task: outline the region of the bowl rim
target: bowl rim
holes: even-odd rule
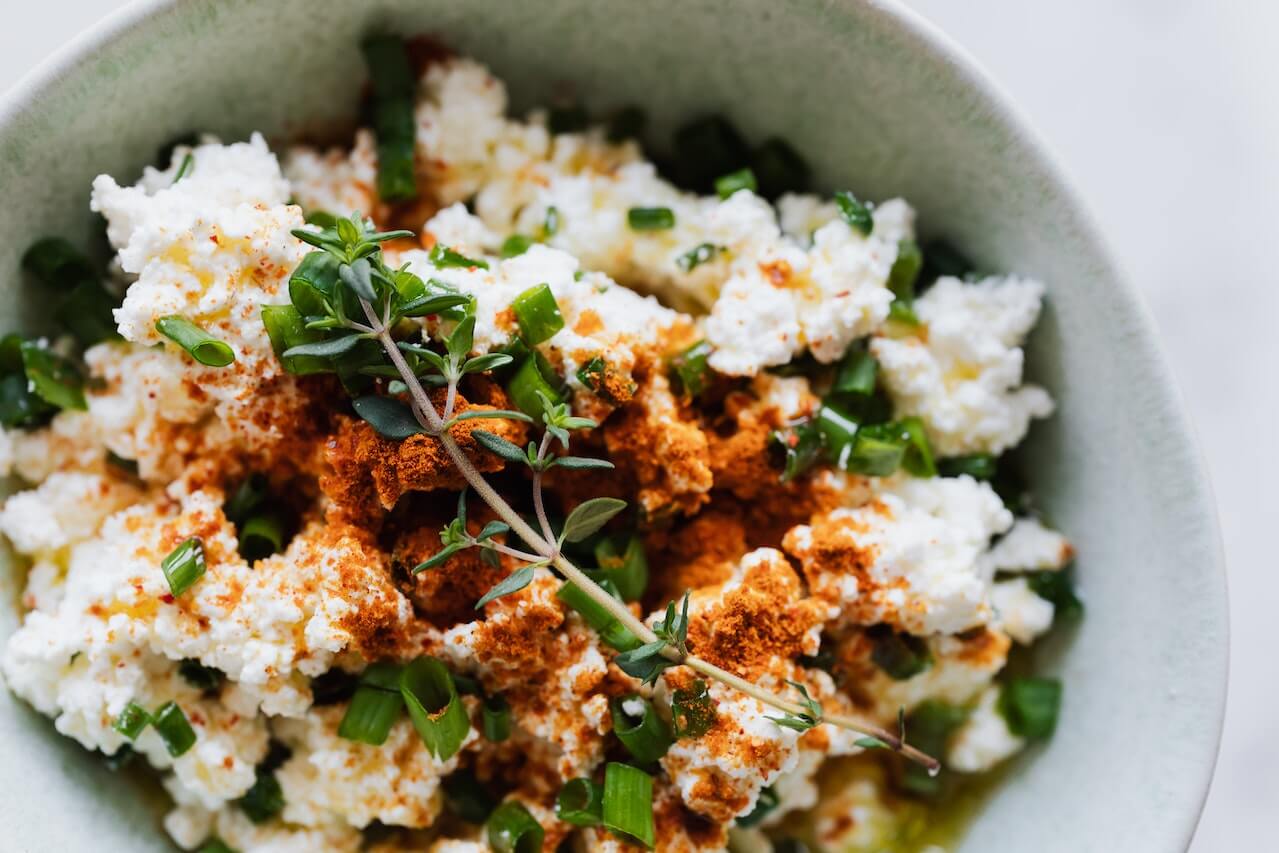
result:
[[[1214,703],[1211,730],[1203,732],[1201,765],[1195,781],[1184,788],[1192,797],[1165,812],[1164,824],[1171,839],[1188,849],[1205,806],[1219,754],[1228,693],[1230,636],[1227,572],[1218,511],[1205,456],[1179,384],[1170,365],[1155,320],[1057,152],[995,76],[950,35],[902,0],[836,0],[838,4],[861,5],[952,70],[963,85],[980,95],[989,109],[989,120],[1023,143],[1031,167],[1051,182],[1075,218],[1079,233],[1094,249],[1108,275],[1118,286],[1111,295],[1132,321],[1136,333],[1131,340],[1173,402],[1167,427],[1179,437],[1188,463],[1186,483],[1193,489],[1193,502],[1206,522],[1203,533],[1212,559],[1202,570],[1210,576],[1214,600],[1202,604],[1217,613],[1223,630],[1210,653],[1219,659],[1216,688],[1203,694]],[[130,0],[75,35],[0,93],[0,128],[11,123],[24,113],[38,108],[43,94],[71,74],[89,56],[135,30],[151,24],[153,18],[171,14],[193,0]]]

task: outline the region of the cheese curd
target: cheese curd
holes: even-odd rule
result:
[[[765,851],[796,826],[829,849],[874,850],[909,841],[929,809],[901,789],[899,761],[859,730],[891,740],[899,720],[943,705],[959,725],[931,746],[949,770],[980,774],[1022,749],[999,704],[1011,644],[1031,644],[1051,629],[1056,610],[1031,572],[1062,571],[1075,556],[1068,539],[1031,515],[1015,518],[989,483],[966,476],[860,475],[812,430],[845,355],[868,351],[877,361],[885,410],[865,425],[920,418],[933,456],[1004,453],[1053,408],[1047,391],[1023,382],[1023,345],[1040,312],[1045,287],[1027,278],[939,279],[913,304],[920,326],[890,320],[892,268],[915,233],[915,211],[900,198],[869,205],[874,227],[863,234],[828,197],[787,193],[772,202],[748,188],[721,197],[691,193],[665,178],[634,141],[612,141],[602,127],[556,134],[546,111],[508,118],[506,87],[472,59],[433,56],[422,71],[411,118],[418,199],[392,202],[378,197],[379,147],[373,130],[358,129],[349,148],[288,147],[280,162],[262,137],[184,146],[129,187],[104,174],[94,181],[89,206],[104,217],[122,300],[113,316],[121,336],[82,351],[85,405],[6,421],[0,432],[0,472],[23,482],[0,506],[0,533],[27,564],[22,621],[0,656],[6,686],[87,749],[119,757],[127,747],[156,769],[173,803],[163,826],[183,850],[217,839],[241,853],[412,849],[462,853],[488,849],[480,829],[460,822],[454,797],[469,784],[525,809],[545,834],[544,849],[629,850],[634,846],[599,826],[574,827],[556,817],[555,798],[568,779],[603,780],[607,764],[629,755],[614,729],[613,706],[669,730],[698,701],[703,731],[682,734],[652,763],[655,850],[690,853],[736,849]],[[261,309],[293,305],[289,277],[314,247],[295,235],[305,213],[368,216],[378,230],[409,229],[380,250],[387,265],[472,298],[473,355],[525,351],[517,298],[545,285],[563,325],[532,346],[551,385],[597,426],[572,430],[572,451],[548,439],[543,450],[608,460],[610,471],[559,466],[534,479],[486,448],[480,428],[538,447],[543,423],[458,420],[447,441],[368,414],[368,395],[408,400],[401,376],[369,341],[337,357],[329,374],[291,374],[272,348]],[[512,507],[555,532],[593,497],[623,498],[628,508],[590,536],[565,533],[561,555],[627,589],[627,612],[653,627],[686,592],[689,618],[679,639],[703,664],[667,666],[644,683],[617,652],[640,643],[595,613],[570,607],[561,574],[505,528],[511,514],[475,482],[459,533],[460,452]],[[432,753],[395,684],[359,680],[426,654],[447,666],[470,727],[446,755]],[[467,416],[522,406],[511,366],[421,392]],[[156,324],[176,315],[230,346],[236,360],[222,368],[200,364]],[[177,756],[154,723],[129,733],[116,726],[130,703],[151,712],[174,702],[196,739]],[[395,706],[382,743],[350,738],[357,684]],[[395,323],[402,346],[441,349],[458,322],[455,311]],[[165,558],[194,537],[203,561],[184,587]],[[635,208],[664,208],[653,228]],[[266,814],[249,804],[272,786]],[[471,547],[437,556],[450,537]],[[501,582],[506,594],[475,605]]]

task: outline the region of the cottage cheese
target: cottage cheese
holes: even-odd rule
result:
[[[952,737],[947,754],[947,763],[952,769],[964,773],[980,773],[988,770],[1020,751],[1025,745],[1024,740],[1011,733],[1003,716],[998,710],[1000,687],[993,686],[986,689],[964,723]]]

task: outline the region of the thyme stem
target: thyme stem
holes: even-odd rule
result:
[[[488,482],[445,427],[445,419],[440,416],[386,328],[368,302],[360,299],[375,333],[408,389],[415,404],[413,408],[424,428],[438,439],[459,471],[481,498],[525,542],[534,548],[543,560],[549,561],[566,577],[646,644],[658,639],[654,632],[623,603],[608,593],[558,551],[551,536],[542,536],[529,525]],[[773,708],[789,714],[805,714],[807,709],[692,654],[683,655],[669,644],[661,650],[664,657],[723,683]],[[895,734],[873,724],[842,715],[823,716],[822,722],[858,732],[877,739],[934,774],[941,768],[938,761],[904,742]],[[539,522],[545,529],[549,528],[540,498],[540,489],[535,489],[535,501],[538,508]],[[543,436],[543,453],[550,446]],[[451,391],[455,391],[456,382],[451,382]]]

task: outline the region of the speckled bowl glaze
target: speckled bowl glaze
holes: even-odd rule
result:
[[[1191,837],[1213,768],[1223,710],[1227,647],[1224,572],[1209,484],[1150,320],[1105,247],[1105,241],[1034,133],[964,53],[897,3],[814,0],[548,0],[536,3],[435,0],[162,0],[136,3],[63,49],[0,101],[0,260],[4,329],[36,330],[43,299],[18,280],[19,253],[36,237],[53,231],[88,242],[99,226],[87,208],[89,183],[98,172],[134,176],[166,139],[198,128],[236,139],[257,128],[276,139],[353,117],[363,73],[356,40],[372,28],[432,34],[490,64],[509,83],[516,110],[538,102],[570,81],[589,105],[643,104],[654,119],[651,139],[666,138],[673,123],[704,111],[726,112],[750,138],[783,133],[810,159],[821,187],[850,186],[871,199],[902,195],[917,205],[924,233],[945,235],[987,268],[1034,274],[1049,284],[1048,307],[1030,346],[1030,374],[1053,391],[1059,414],[1034,428],[1029,445],[1032,481],[1050,518],[1076,541],[1088,615],[1081,628],[1049,649],[1049,665],[1067,684],[1061,724],[1052,742],[1021,759],[961,842],[962,851],[1116,851],[1160,853],[1183,850]],[[152,803],[55,730],[49,722],[5,692],[0,693],[0,819],[6,850],[168,850]],[[0,566],[7,602],[17,600],[18,572]],[[0,637],[8,637],[18,618],[13,605],[0,609]]]

